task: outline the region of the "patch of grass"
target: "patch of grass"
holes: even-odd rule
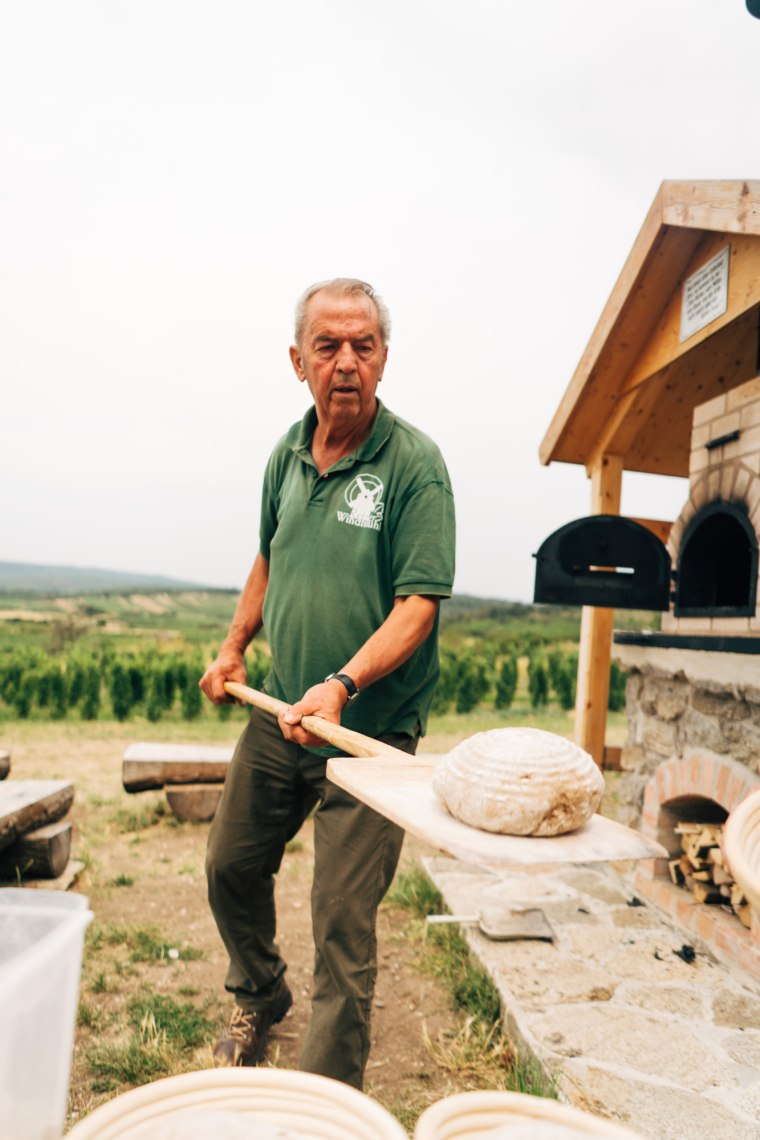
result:
[[[110,885],[117,887],[130,887],[134,885],[135,881],[134,877],[128,875],[123,873],[121,873],[110,880]]]
[[[79,1003],[77,1016],[78,1024],[87,1028],[97,1029],[103,1026],[103,1016],[101,1011],[95,1006],[83,999]]]
[[[113,822],[120,833],[138,832],[155,826],[165,818],[168,810],[165,802],[159,799],[155,799],[129,808],[118,808],[113,816]]]
[[[304,851],[304,843],[298,838],[293,838],[286,843],[285,848],[285,853],[298,853]]]
[[[123,946],[129,951],[129,960],[133,963],[155,961],[168,959],[185,961],[196,960],[203,957],[203,952],[195,948],[179,945],[177,941],[166,937],[155,924],[110,924],[104,930],[104,939],[107,944]]]
[[[471,956],[467,940],[458,925],[425,926],[424,919],[430,914],[443,912],[443,899],[420,865],[414,865],[397,876],[386,902],[410,911],[414,919],[404,928],[403,937],[414,942],[418,951],[417,965],[425,973],[440,980],[449,991],[456,1006],[467,1015],[464,1024],[455,1036],[441,1037],[436,1043],[427,1038],[428,1047],[439,1065],[450,1072],[457,1091],[488,1088],[516,1091],[540,1096],[557,1097],[556,1085],[532,1056],[522,1056],[502,1031],[502,1014],[499,993],[487,971]],[[432,1100],[415,1096],[387,1106],[408,1130],[414,1126],[416,1117]]]
[[[168,1044],[164,1036],[147,1023],[137,1034],[133,1032],[126,1043],[100,1043],[87,1052],[86,1059],[95,1077],[91,1084],[92,1091],[100,1093],[112,1091],[122,1084],[137,1086],[170,1073],[177,1063],[177,1054]]]
[[[556,1083],[547,1076],[538,1061],[530,1056],[523,1058],[501,1031],[498,1023],[489,1024],[476,1018],[468,1018],[461,1030],[454,1036],[442,1036],[436,1041],[427,1038],[427,1044],[439,1065],[456,1076],[458,1089],[483,1088],[505,1089],[542,1097],[557,1097]]]
[[[190,985],[185,985],[178,987],[177,992],[180,996],[189,997],[194,997],[199,995],[200,991],[197,987]]]
[[[407,870],[397,875],[386,897],[386,903],[410,910],[418,919],[425,919],[429,914],[441,913],[443,902],[441,895],[430,879],[418,864],[414,864]]]
[[[118,801],[113,797],[106,797],[98,793],[91,793],[87,798],[87,804],[94,808],[111,807]]]
[[[411,1135],[422,1112],[443,1097],[444,1094],[423,1088],[413,1087],[404,1090],[396,1101],[392,1101],[374,1094],[375,1099],[379,1100],[387,1110],[393,1114],[402,1126]],[[462,1090],[454,1087],[445,1091],[445,1096]]]
[[[499,1022],[501,1015],[501,1004],[498,991],[487,971],[471,957],[467,941],[457,924],[444,924],[429,929],[427,942],[423,945],[420,961],[426,972],[441,979],[449,990],[457,1006],[470,1016],[490,1024]]]
[[[156,1033],[163,1034],[168,1045],[183,1051],[190,1051],[207,1042],[216,1029],[216,1023],[210,1020],[190,1002],[179,1003],[169,995],[155,993],[145,990],[129,1001],[127,1008],[129,1022],[136,1029],[149,1024],[155,1027]]]
[[[105,972],[99,971],[92,979],[89,986],[90,991],[94,994],[104,994],[114,992]]]

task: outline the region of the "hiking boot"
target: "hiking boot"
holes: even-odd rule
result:
[[[245,1010],[236,1004],[233,1009],[229,1024],[223,1036],[218,1040],[213,1049],[214,1067],[255,1066],[262,1060],[266,1051],[270,1028],[284,1018],[292,1004],[292,994],[285,985],[279,997],[272,1007],[254,1011]]]

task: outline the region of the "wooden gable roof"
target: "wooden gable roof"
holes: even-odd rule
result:
[[[545,464],[555,461],[583,464],[591,469],[602,453],[620,455],[625,469],[680,476],[688,475],[692,414],[695,406],[744,382],[760,371],[758,320],[760,301],[760,181],[694,182],[663,181],[630,254],[541,445],[540,460]],[[729,244],[728,310],[684,341],[680,340],[682,282]]]

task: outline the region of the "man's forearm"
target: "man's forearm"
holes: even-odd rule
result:
[[[426,640],[433,628],[439,604],[439,598],[414,595],[397,598],[391,612],[386,620],[346,664],[336,663],[336,668],[350,676],[360,691],[376,681],[392,672],[406,661],[417,648]]]
[[[254,561],[252,568],[241,594],[227,635],[224,643],[225,647],[235,649],[243,653],[262,626],[263,603],[268,583],[269,567],[267,560],[259,553]]]
[[[388,617],[347,663],[336,663],[335,672],[343,672],[350,676],[360,691],[393,671],[406,661],[429,635],[433,628],[439,602],[438,598],[411,595],[397,598]],[[286,738],[307,746],[321,745],[322,741],[300,728],[301,716],[315,714],[335,723],[340,723],[342,710],[347,700],[347,692],[340,680],[332,680],[326,683],[320,682],[310,688],[299,701],[279,717],[280,728]]]

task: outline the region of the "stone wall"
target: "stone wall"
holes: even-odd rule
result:
[[[632,670],[626,685],[626,709],[628,721],[628,739],[622,755],[622,766],[625,773],[619,790],[623,808],[622,821],[634,826],[639,823],[645,786],[660,764],[667,760],[677,759],[697,748],[734,759],[756,773],[760,772],[760,687],[710,680],[691,681],[682,674],[664,675],[659,669]]]

